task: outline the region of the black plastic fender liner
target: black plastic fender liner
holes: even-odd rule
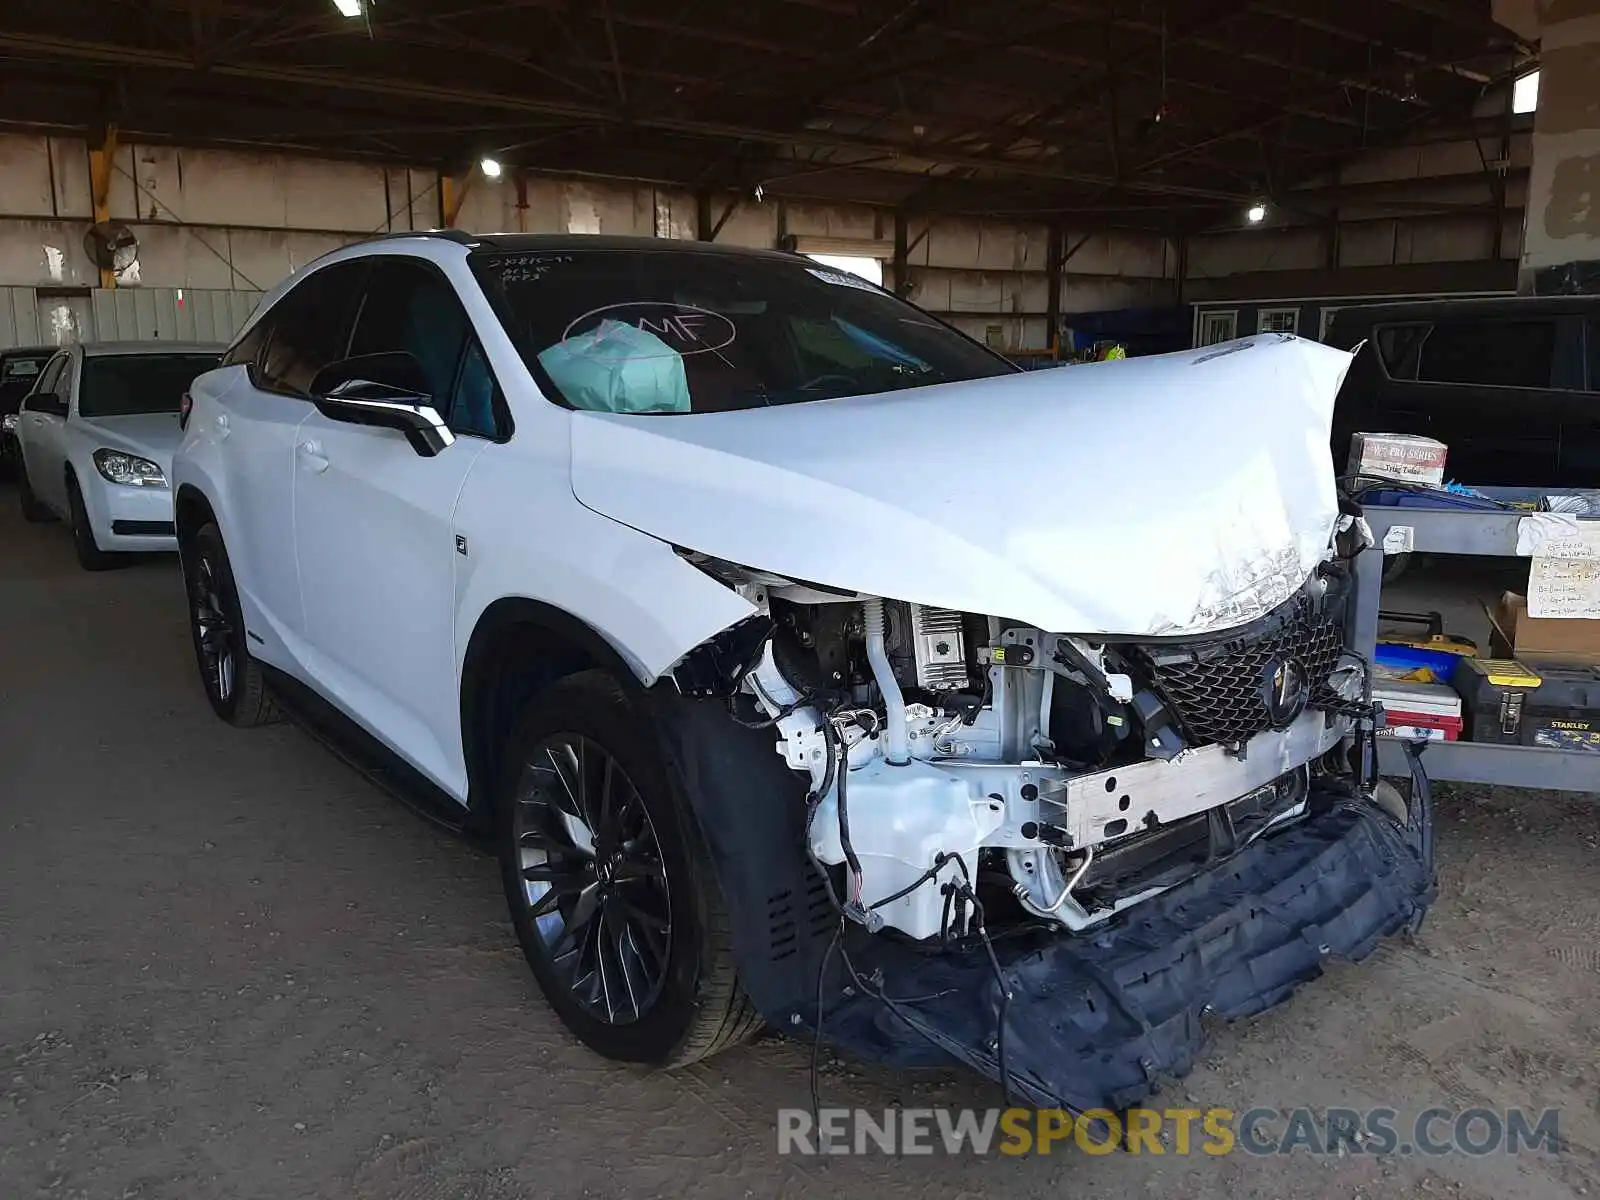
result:
[[[822,881],[804,855],[807,782],[776,752],[776,729],[748,729],[730,718],[725,700],[682,697],[667,682],[643,694],[673,782],[682,789],[680,799],[697,819],[731,922],[731,934],[743,987],[765,1019],[779,1029],[810,1027],[816,999],[818,969],[839,921]]]
[[[1004,1041],[1006,1074],[1014,1097],[1044,1107],[1121,1110],[1146,1098],[1165,1078],[1186,1075],[1204,1048],[1203,1018],[1238,1019],[1272,1008],[1322,972],[1325,959],[1362,960],[1387,936],[1417,925],[1434,897],[1430,796],[1426,778],[1416,761],[1408,825],[1403,828],[1341,780],[1323,778],[1313,786],[1310,815],[1293,825],[1256,840],[1228,859],[1082,936],[1041,929],[995,940],[995,949],[1010,996]],[[773,750],[774,731],[741,729],[718,703],[662,695],[652,692],[669,764],[699,820],[729,910],[742,982],[767,1021],[793,1036],[815,1036],[819,969],[841,924],[803,853],[804,785]],[[823,1039],[844,1053],[901,1067],[962,1064],[999,1080],[998,981],[982,948],[929,948],[850,925],[840,943],[857,973],[898,1003],[894,1011],[854,985],[836,951],[823,980]]]

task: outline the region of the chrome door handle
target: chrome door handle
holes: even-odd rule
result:
[[[216,415],[215,423],[219,436],[224,439],[228,436],[230,429],[229,419],[226,413]]]
[[[297,448],[308,469],[316,473],[322,473],[329,468],[331,460],[324,455],[320,443],[309,440],[299,442]]]

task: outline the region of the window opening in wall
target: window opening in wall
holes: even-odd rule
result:
[[[1204,312],[1200,316],[1199,345],[1206,346],[1233,340],[1237,335],[1237,310],[1232,310]]]
[[[1291,306],[1290,307],[1263,308],[1257,311],[1258,332],[1277,332],[1294,334],[1298,333],[1299,317],[1299,307]]]
[[[862,277],[879,286],[883,285],[883,266],[881,261],[875,258],[854,256],[819,254],[813,254],[806,256],[822,265]]]
[[[1517,78],[1513,86],[1513,112],[1517,114],[1533,113],[1537,108],[1540,72],[1536,70]]]
[[[1340,311],[1338,307],[1329,307],[1321,310],[1319,329],[1319,341],[1326,342],[1335,316]]]

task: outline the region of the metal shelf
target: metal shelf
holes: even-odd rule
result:
[[[1370,658],[1375,651],[1384,559],[1379,550],[1391,527],[1409,527],[1412,553],[1515,557],[1518,523],[1526,513],[1518,511],[1482,512],[1372,506],[1364,511],[1378,545],[1355,559],[1356,611],[1352,629],[1354,645]],[[1431,779],[1507,786],[1600,793],[1600,754],[1462,741],[1429,743],[1423,753],[1422,763]],[[1391,739],[1379,739],[1379,768],[1383,774],[1405,776],[1408,772],[1402,745]],[[1534,500],[1543,494],[1540,489],[1484,488],[1484,492],[1502,500]]]
[[[1600,754],[1540,748],[1461,741],[1427,743],[1422,755],[1422,765],[1431,781],[1469,782],[1529,788],[1589,792],[1600,792]],[[1410,773],[1402,745],[1393,738],[1378,739],[1379,767],[1381,774],[1404,777]]]

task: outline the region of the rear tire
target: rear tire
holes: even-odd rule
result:
[[[220,531],[214,523],[209,523],[180,545],[180,557],[190,608],[191,636],[202,684],[215,714],[234,726],[244,728],[270,723],[281,717],[260,665],[247,651],[247,637],[236,586]]]
[[[686,1065],[748,1040],[763,1024],[737,980],[728,917],[695,821],[673,790],[656,744],[616,680],[599,670],[566,677],[531,701],[502,752],[495,818],[503,879],[516,933],[533,974],[561,1021],[588,1047],[608,1059],[666,1067]]]
[[[18,490],[20,509],[24,520],[31,523],[42,523],[51,522],[57,519],[54,513],[38,499],[31,486],[25,465],[19,453],[17,458]]]
[[[69,474],[66,482],[71,529],[76,557],[82,569],[93,572],[104,571],[119,565],[116,557],[101,550],[96,540],[76,478]]]

